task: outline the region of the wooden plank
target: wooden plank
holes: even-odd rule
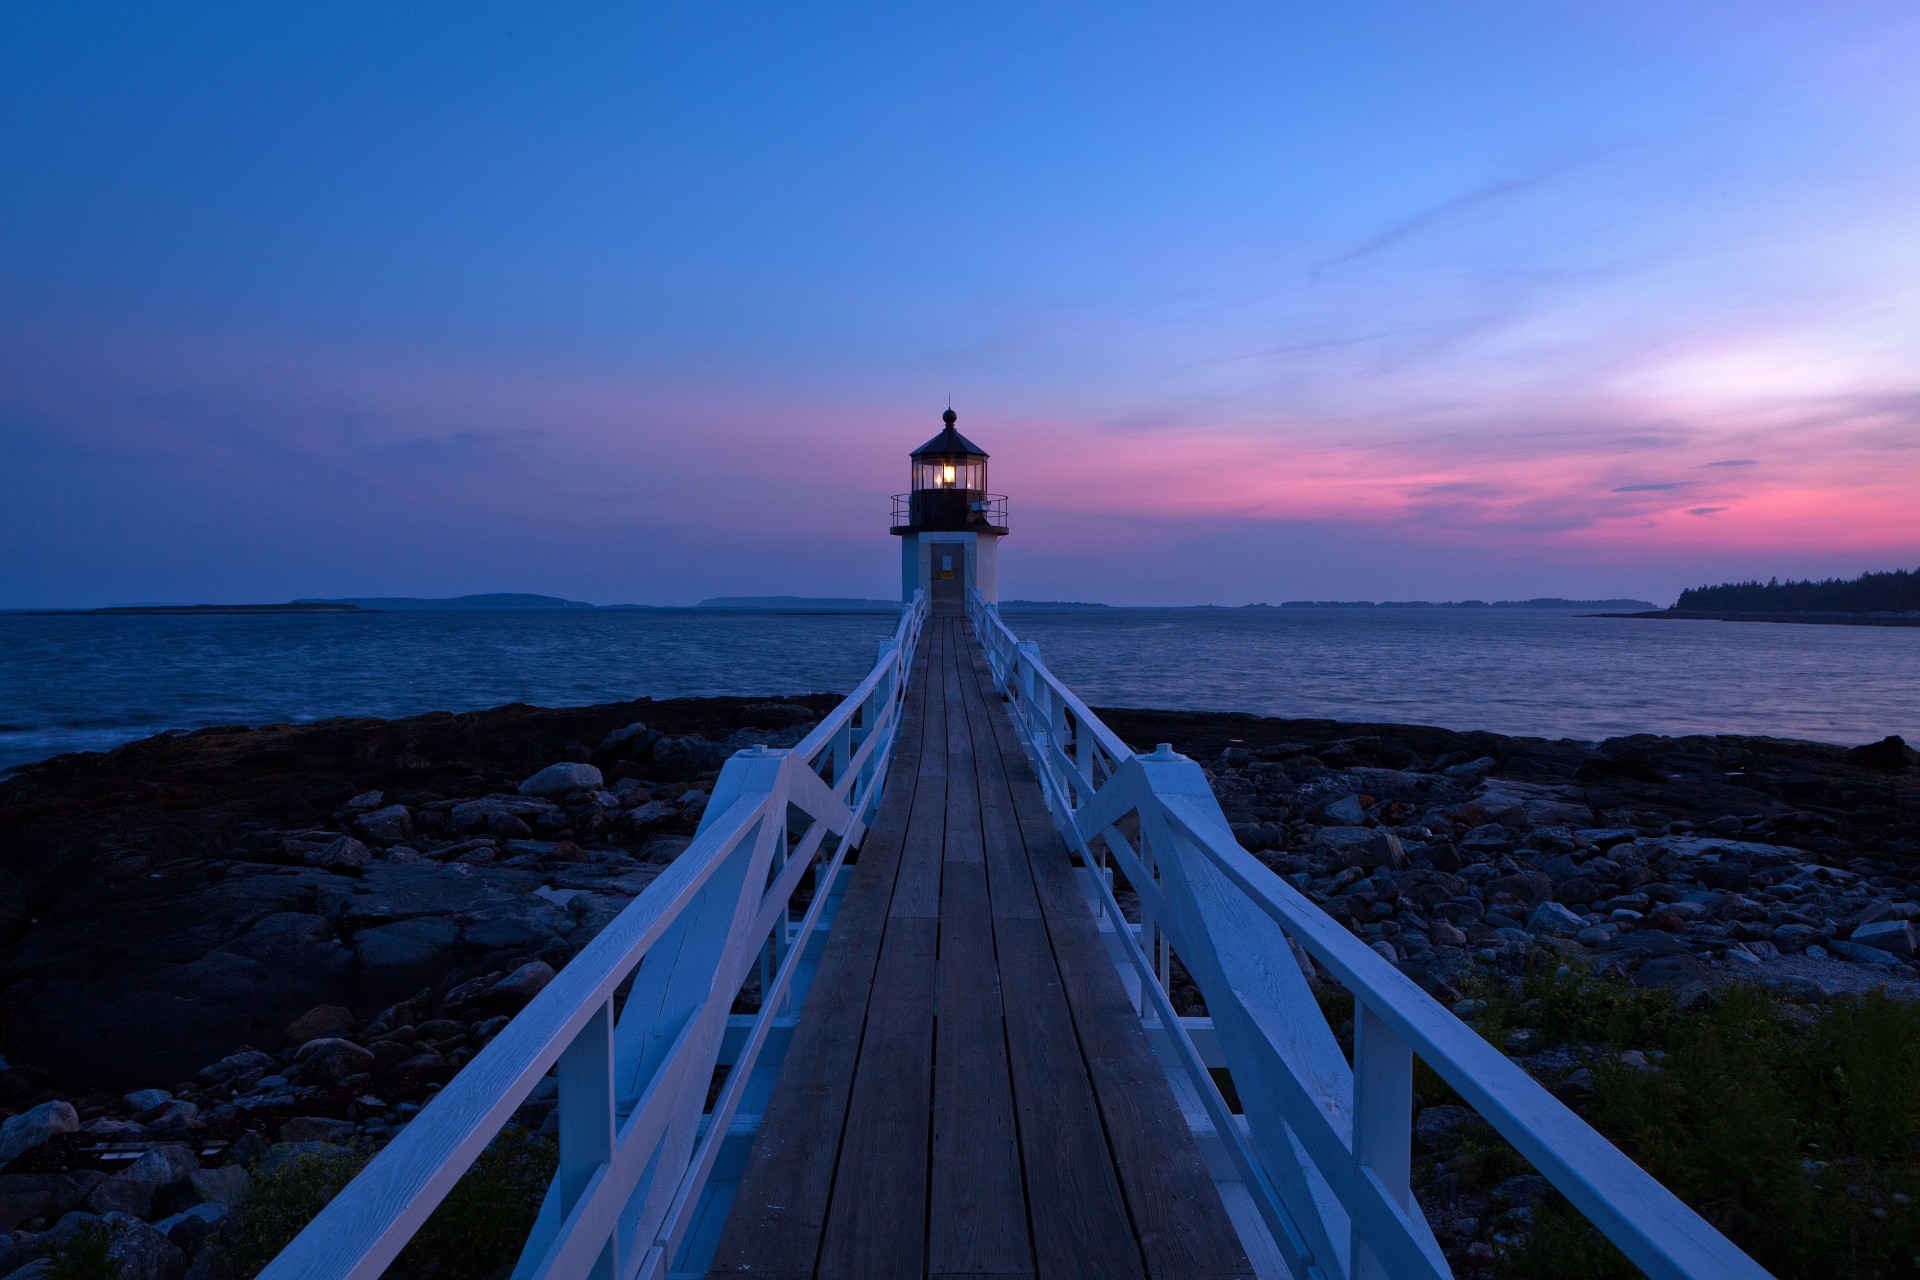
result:
[[[979,799],[983,856],[987,866],[992,916],[999,918],[1039,918],[1040,912],[1028,869],[1024,844],[991,716],[1006,714],[984,665],[984,657],[977,644],[969,646],[967,670],[963,672],[963,703],[974,745],[973,758],[975,782]],[[1015,762],[1025,768],[1024,757]]]
[[[878,982],[874,985],[816,1275],[837,1278],[922,1275],[925,1259],[929,1128],[938,922],[932,918],[892,916],[888,919]]]
[[[944,861],[980,863],[983,859],[980,796],[975,770],[975,751],[972,740],[973,728],[966,706],[968,688],[972,684],[971,659],[972,642],[962,622],[951,629],[945,665],[944,714],[947,733],[947,795],[945,813]]]
[[[943,875],[935,1043],[932,1147],[927,1258],[928,1276],[1032,1275],[1033,1262],[1010,1079],[984,866],[978,861],[949,861]]]
[[[1105,1139],[1100,1117],[1042,920],[1013,918],[994,922],[995,942],[1003,988],[1013,994],[1005,1005],[1008,1054],[1030,1210],[1037,1273],[1044,1277],[1090,1276],[1113,1277],[1143,1276],[1144,1272]]]
[[[1071,866],[1064,841],[1054,827],[1005,709],[995,700],[988,709],[1047,930],[1141,1250],[1150,1276],[1251,1277],[1254,1273],[1105,948]],[[972,663],[976,684],[992,689],[983,658]]]
[[[890,915],[930,919],[938,916],[940,865],[943,850],[948,781],[945,688],[951,676],[952,619],[930,619],[924,632],[929,637],[926,687],[922,698],[924,726],[912,808],[908,823]]]
[[[856,863],[835,925],[830,933],[772,1097],[763,1118],[711,1266],[713,1275],[811,1276],[824,1227],[873,980],[913,799],[924,730],[923,710],[929,647],[923,637],[903,707],[888,787]]]

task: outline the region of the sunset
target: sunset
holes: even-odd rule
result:
[[[1280,4],[201,4],[16,0],[0,16],[0,1280],[1888,1280],[1920,1269],[1920,8],[1895,2]]]

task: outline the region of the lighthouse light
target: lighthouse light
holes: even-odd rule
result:
[[[945,465],[943,468],[943,483],[949,486],[954,485],[956,478],[956,468],[952,465]]]

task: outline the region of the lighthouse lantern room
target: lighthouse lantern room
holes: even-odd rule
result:
[[[956,430],[957,415],[950,407],[943,415],[943,430],[911,454],[911,492],[894,496],[893,534],[902,538],[902,595],[909,602],[915,590],[926,590],[936,611],[963,610],[968,589],[978,589],[987,603],[997,603],[997,544],[1009,531],[1006,522],[1006,497],[987,492],[987,453]]]

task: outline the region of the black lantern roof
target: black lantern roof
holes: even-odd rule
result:
[[[930,456],[971,456],[985,459],[988,454],[957,431],[955,424],[958,415],[950,408],[943,413],[944,430],[909,455],[915,458]]]

